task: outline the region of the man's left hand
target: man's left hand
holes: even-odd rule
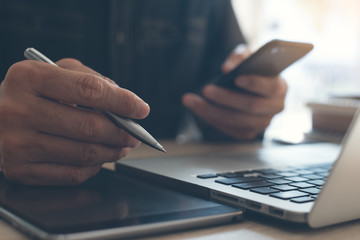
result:
[[[246,140],[254,138],[264,131],[266,127],[270,124],[272,117],[283,110],[287,87],[285,80],[279,76],[273,77],[266,77],[255,75],[242,75],[235,78],[235,85],[247,91],[236,91],[227,89],[211,84],[206,85],[202,91],[202,96],[191,93],[184,94],[182,101],[185,106],[194,112],[194,114],[211,126],[217,129],[221,132],[233,138]],[[223,73],[227,73],[233,69],[250,54],[246,52],[239,53],[235,51],[227,58],[222,67]]]

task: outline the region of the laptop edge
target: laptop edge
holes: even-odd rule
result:
[[[320,227],[355,219],[360,218],[360,209],[357,204],[360,200],[360,191],[353,191],[360,180],[360,176],[357,171],[360,167],[360,162],[354,161],[354,156],[359,156],[358,144],[360,140],[360,111],[358,111],[343,142],[341,154],[339,156],[339,145],[324,143],[305,145],[272,147],[260,149],[252,159],[240,163],[246,169],[249,162],[256,162],[250,165],[250,169],[263,168],[265,163],[267,167],[276,167],[282,165],[291,165],[280,161],[273,164],[276,159],[271,155],[283,157],[288,156],[287,152],[293,152],[293,164],[297,165],[297,161],[304,156],[313,156],[302,164],[330,162],[336,161],[329,176],[318,197],[314,203],[305,203],[299,204],[291,203],[259,194],[234,188],[211,182],[205,183],[196,177],[194,169],[207,166],[203,173],[214,171],[212,158],[221,158],[221,164],[234,171],[236,165],[240,164],[238,158],[235,165],[226,155],[207,155],[202,158],[198,156],[184,156],[169,158],[136,159],[122,160],[116,163],[117,171],[155,181],[195,195],[232,205],[242,207],[278,218],[295,222],[308,223],[312,228]],[[250,155],[240,153],[239,158],[247,159]],[[262,156],[269,159],[264,163]],[[257,164],[258,158],[262,159]],[[307,153],[303,152],[312,149]],[[279,151],[284,154],[279,155]],[[303,153],[299,154],[294,151]]]

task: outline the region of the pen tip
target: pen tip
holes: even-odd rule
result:
[[[163,147],[159,150],[161,151],[165,153],[166,153],[166,151]]]
[[[158,143],[157,142],[156,147],[157,149],[165,153],[166,153],[166,151],[164,147]]]

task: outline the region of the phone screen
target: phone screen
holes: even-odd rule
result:
[[[99,174],[80,185],[76,186],[52,187],[41,187],[17,185],[6,180],[1,173],[0,178],[0,209],[6,211],[32,225],[50,234],[65,234],[108,229],[113,228],[125,228],[145,224],[166,222],[174,220],[184,220],[197,217],[235,212],[239,210],[216,203],[173,191],[120,175],[109,170],[102,169]]]

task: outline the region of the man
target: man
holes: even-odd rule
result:
[[[234,50],[236,46],[244,42],[229,1],[221,0],[157,0],[55,1],[8,1],[2,2],[3,18],[7,20],[2,26],[3,48],[2,69],[10,67],[0,87],[0,146],[1,168],[8,179],[24,184],[38,184],[51,185],[80,183],[97,173],[103,163],[115,161],[125,156],[131,148],[140,143],[118,128],[103,116],[87,109],[75,107],[79,105],[107,110],[129,118],[142,119],[148,115],[151,107],[151,114],[140,123],[157,139],[175,137],[183,123],[185,108],[192,114],[203,134],[203,140],[249,140],[261,135],[273,116],[282,110],[286,91],[286,82],[279,77],[270,79],[259,76],[238,76],[235,84],[251,93],[232,91],[206,83],[212,76],[230,71],[249,54]],[[32,46],[54,59],[63,58],[57,62],[61,69],[45,63],[32,61],[21,61],[24,48]],[[82,60],[67,59],[67,55]],[[200,94],[191,93],[200,89]]]

